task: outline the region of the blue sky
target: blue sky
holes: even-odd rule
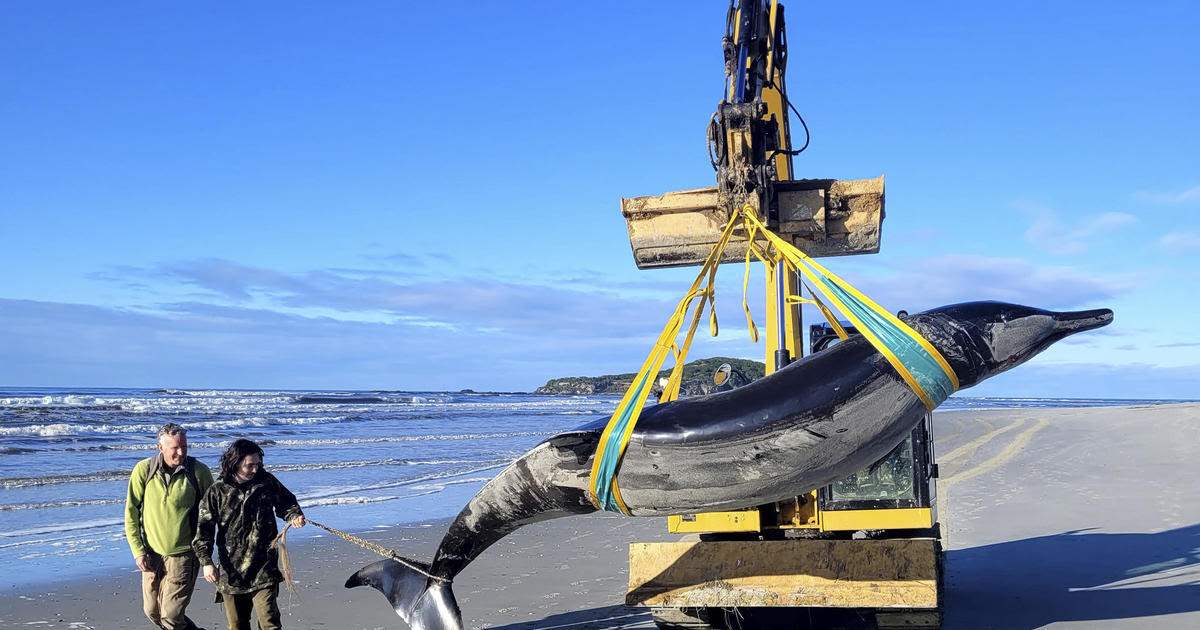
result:
[[[110,3],[92,6],[52,1],[8,6],[0,25],[0,375],[1,385],[50,386],[531,390],[551,377],[635,371],[695,270],[637,271],[632,259],[618,198],[712,185],[703,128],[720,98],[724,2],[492,3],[439,12],[428,3]],[[966,395],[1200,398],[1200,338],[1192,316],[1200,309],[1200,119],[1197,115],[1200,9],[1193,3],[872,3],[789,5],[789,92],[813,132],[811,148],[796,159],[797,176],[850,179],[887,175],[887,212],[880,255],[825,260],[829,267],[892,310],[916,310],[965,300],[996,299],[1055,309],[1114,308],[1115,324],[1061,343],[1029,364],[968,391]],[[697,341],[691,355],[763,356],[744,331],[740,266],[723,269],[717,297],[722,336]],[[749,302],[763,327],[761,272],[755,269]]]

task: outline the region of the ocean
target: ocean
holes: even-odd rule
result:
[[[264,466],[296,494],[310,519],[351,532],[452,517],[482,486],[514,458],[550,435],[612,414],[619,396],[552,396],[515,393],[368,391],[289,391],[11,388],[0,388],[0,566],[5,567],[3,582],[8,587],[40,584],[135,569],[123,532],[124,499],[130,470],[140,460],[155,454],[155,433],[162,424],[175,421],[188,429],[189,453],[216,470],[220,455],[232,440],[244,437],[258,442],[265,450]],[[1151,404],[1176,401],[965,398],[952,396],[939,410]],[[322,533],[310,527],[288,535],[290,540]]]

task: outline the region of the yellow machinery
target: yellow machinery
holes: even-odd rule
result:
[[[935,628],[940,626],[942,560],[937,516],[930,415],[905,442],[875,465],[819,490],[798,489],[794,500],[739,511],[670,516],[669,530],[686,535],[680,542],[631,544],[628,605],[654,606],[654,618],[660,627],[753,627],[818,620],[841,612],[875,622],[878,627]],[[704,261],[734,209],[750,204],[769,227],[812,257],[877,253],[883,216],[883,178],[851,181],[824,179],[794,180],[787,97],[784,79],[787,57],[783,7],[775,0],[739,0],[729,13],[724,44],[727,92],[708,128],[710,158],[717,173],[717,187],[621,200],[638,268],[695,265]],[[767,374],[783,366],[803,353],[797,281],[780,266],[767,265]],[[810,351],[817,352],[838,340],[828,325],[811,326]],[[747,246],[745,233],[726,247],[722,262],[744,261]]]

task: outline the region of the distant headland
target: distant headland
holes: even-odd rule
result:
[[[713,376],[720,364],[727,363],[750,380],[761,378],[765,372],[765,363],[745,359],[722,357],[712,357],[684,363],[680,394],[684,396],[703,395],[717,390],[718,386],[714,384]],[[551,379],[544,385],[535,390],[534,394],[578,395],[605,394],[623,395],[636,376],[636,372],[616,375],[567,377]],[[671,370],[661,370],[658,378],[669,376]],[[743,385],[735,375],[733,385]]]

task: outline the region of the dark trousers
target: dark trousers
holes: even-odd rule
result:
[[[229,630],[250,630],[251,610],[257,615],[257,626],[259,630],[282,630],[280,610],[277,603],[278,595],[278,584],[251,593],[234,595],[222,594],[226,611]]]

